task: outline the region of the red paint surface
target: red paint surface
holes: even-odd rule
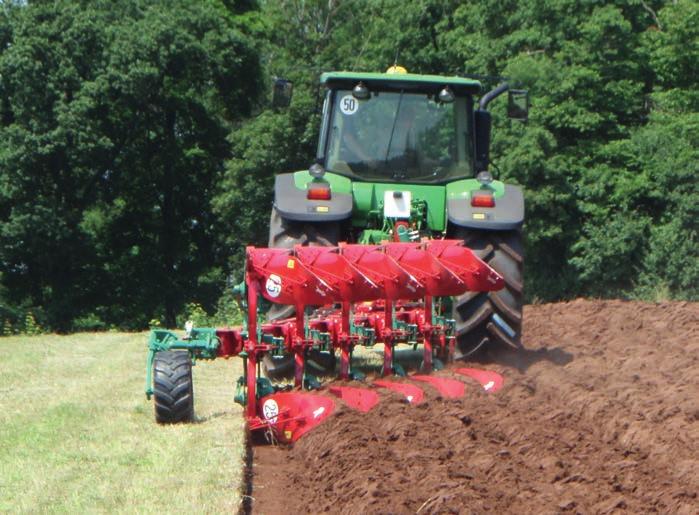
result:
[[[502,388],[504,384],[504,380],[503,376],[494,371],[470,368],[461,368],[453,370],[456,373],[470,377],[474,379],[480,383],[484,390],[490,393],[496,392]]]
[[[406,383],[400,383],[388,380],[379,379],[373,381],[372,384],[381,387],[395,391],[405,396],[409,403],[413,404],[417,404],[423,401],[424,397],[424,393],[422,389],[414,385]]]
[[[220,339],[220,344],[218,350],[218,356],[223,357],[236,356],[243,350],[245,341],[240,331],[236,328],[221,328],[216,330],[216,336]]]
[[[443,397],[452,398],[458,398],[463,396],[465,391],[465,385],[463,382],[456,380],[442,377],[425,375],[414,375],[409,377],[410,379],[427,383],[436,388]]]
[[[504,286],[504,279],[458,240],[432,240],[423,242],[388,243],[384,245],[341,244],[337,247],[254,248],[246,247],[246,278],[256,283],[259,292],[268,300],[275,303],[297,305],[324,305],[334,302],[348,301],[353,302],[383,299],[393,300],[421,298],[425,296],[459,295],[467,291],[496,291]]]
[[[329,392],[340,399],[350,407],[364,413],[370,411],[379,401],[379,397],[376,392],[368,389],[342,386],[334,386],[329,388]]]
[[[281,442],[295,442],[303,435],[317,426],[330,416],[334,410],[335,404],[333,400],[326,396],[295,392],[279,392],[266,396],[259,400],[258,409],[260,420],[276,429],[277,437]],[[276,403],[278,410],[276,417],[272,408]],[[251,422],[251,429],[255,428]]]

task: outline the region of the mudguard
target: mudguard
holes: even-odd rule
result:
[[[310,200],[306,198],[307,193],[305,189],[300,189],[296,187],[293,173],[277,175],[275,179],[275,195],[274,206],[282,217],[289,220],[308,222],[323,222],[338,221],[346,219],[352,215],[353,199],[351,194],[332,191],[330,200]]]
[[[517,186],[505,184],[504,189],[504,195],[495,199],[495,207],[491,208],[471,207],[470,196],[463,198],[447,198],[447,212],[449,222],[458,226],[476,229],[497,230],[512,230],[520,228],[524,220],[524,198],[522,189]]]

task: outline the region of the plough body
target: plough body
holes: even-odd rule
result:
[[[340,379],[352,378],[351,357],[354,346],[383,344],[384,356],[381,376],[394,374],[394,346],[400,343],[423,346],[422,373],[430,373],[437,357],[447,362],[453,359],[455,338],[453,321],[445,317],[436,307],[443,297],[460,295],[467,291],[494,291],[504,286],[502,277],[457,240],[426,240],[419,242],[374,245],[342,244],[336,247],[246,248],[245,287],[241,292],[247,312],[246,326],[242,327],[191,330],[183,341],[169,331],[155,330],[151,336],[148,370],[150,375],[155,353],[162,350],[187,349],[194,359],[239,356],[244,359],[244,375],[239,382],[239,391],[236,400],[245,406],[245,415],[250,431],[264,430],[275,440],[293,441],[333,413],[334,401],[325,395],[280,391],[261,375],[260,362],[265,354],[294,355],[294,389],[309,385],[309,378],[306,372],[306,355],[311,348],[340,354]],[[261,298],[270,302],[295,306],[295,318],[262,323],[258,322],[258,305]],[[352,387],[336,387],[330,392],[363,410],[371,409],[376,401],[371,394],[351,391]],[[405,393],[415,385],[377,380],[374,385],[400,391],[418,402],[422,395]],[[436,386],[444,395],[457,395],[459,390],[452,380]],[[416,380],[436,383],[427,376],[416,376]],[[149,374],[146,392],[149,396],[153,393]],[[311,316],[305,316],[308,308],[315,310]]]

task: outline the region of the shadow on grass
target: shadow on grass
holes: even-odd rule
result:
[[[219,411],[211,413],[207,415],[201,416],[195,414],[193,418],[190,423],[195,424],[200,424],[205,423],[211,420],[230,415],[231,411],[226,410],[224,411]]]

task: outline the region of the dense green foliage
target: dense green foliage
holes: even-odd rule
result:
[[[230,151],[227,136],[236,121],[249,116],[261,87],[259,55],[231,12],[215,2],[119,2],[46,2],[4,9],[0,63],[2,118],[0,129],[0,260],[4,300],[12,306],[33,308],[43,324],[60,330],[114,325],[143,328],[153,316],[172,324],[183,303],[193,297],[217,298],[225,277],[216,237],[223,230],[208,206]]]
[[[495,120],[492,158],[502,179],[524,185],[527,192],[527,294],[530,299],[550,300],[581,295],[699,299],[699,180],[699,3],[692,1],[627,0],[614,2],[562,0],[479,1],[323,0],[171,2],[0,2],[0,318],[21,324],[29,310],[41,325],[59,329],[113,326],[142,327],[155,317],[170,325],[188,301],[213,311],[229,274],[238,274],[244,244],[265,244],[274,174],[307,167],[314,155],[318,118],[318,75],[325,69],[381,71],[396,60],[415,73],[507,75],[531,91],[531,118],[527,125],[506,120],[501,99],[492,104]],[[274,74],[294,80],[294,99],[289,110],[277,111],[263,106],[266,79]]]

